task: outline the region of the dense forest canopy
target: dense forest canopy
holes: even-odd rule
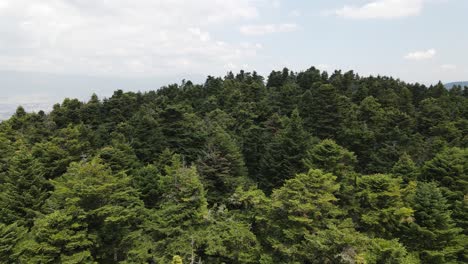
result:
[[[266,80],[255,72],[228,73],[224,78],[208,77],[203,85],[187,81],[144,93],[116,91],[112,97],[101,100],[94,94],[88,102],[66,99],[49,113],[28,113],[20,106],[12,117],[0,123],[0,263],[399,263],[468,263],[468,87],[456,86],[448,90],[441,83],[430,86],[406,83],[389,77],[361,77],[352,71],[327,73],[313,68],[297,73],[286,69],[271,72]]]

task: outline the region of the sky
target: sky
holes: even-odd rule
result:
[[[93,92],[102,97],[109,96],[117,89],[136,91],[153,90],[170,83],[179,83],[182,79],[203,82],[207,75],[224,76],[227,71],[254,70],[263,75],[286,67],[297,72],[313,66],[330,72],[336,69],[353,70],[361,75],[388,75],[409,82],[430,83],[468,80],[468,34],[466,18],[468,1],[464,0],[195,0],[0,0],[0,119],[4,119],[20,104],[30,111],[47,110],[55,103],[68,96],[86,101]]]

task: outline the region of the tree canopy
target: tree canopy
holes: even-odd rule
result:
[[[284,69],[273,71],[266,79],[255,72],[228,73],[224,78],[209,76],[202,85],[186,81],[146,92],[125,92],[117,89],[111,97],[102,99],[93,94],[88,102],[68,98],[48,112],[30,113],[20,106],[12,117],[0,123],[0,263],[7,263],[239,263],[376,263],[468,263],[468,87],[455,87],[449,90],[440,84],[427,86],[383,76],[362,77],[352,71],[326,73],[312,67],[299,73]]]

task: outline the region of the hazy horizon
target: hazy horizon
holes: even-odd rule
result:
[[[468,1],[446,0],[347,0],[313,1],[253,0],[152,1],[148,0],[93,1],[57,0],[32,1],[28,0],[0,0],[0,90],[0,118],[7,116],[20,104],[31,110],[48,107],[69,97],[85,100],[93,93],[107,97],[116,89],[131,91],[155,89],[170,83],[179,83],[183,78],[201,82],[207,75],[222,76],[229,71],[237,72],[241,69],[266,75],[271,71],[286,67],[294,71],[302,71],[312,66],[331,72],[336,69],[353,70],[363,76],[374,75],[391,76],[407,82],[426,83],[468,81],[468,60],[465,50],[468,45],[468,35],[465,28],[464,14],[468,8]]]

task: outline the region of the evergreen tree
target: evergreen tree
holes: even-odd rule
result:
[[[436,155],[434,158],[424,164],[421,175],[421,180],[428,181],[437,181],[443,186],[449,188],[460,200],[463,195],[468,193],[468,149],[453,148],[449,148]]]
[[[157,260],[161,262],[168,262],[172,256],[178,254],[184,259],[190,259],[194,250],[192,243],[197,231],[203,223],[208,211],[207,206],[206,194],[195,167],[186,168],[182,165],[179,155],[174,155],[172,165],[166,168],[166,175],[162,179],[162,200],[157,211],[153,212],[156,220],[155,225],[150,227],[149,231],[152,235],[155,242],[154,246]]]
[[[17,223],[12,223],[14,224],[6,225],[0,222],[0,262],[10,264],[17,263],[17,253],[18,255],[17,248],[20,243],[22,239],[24,239],[26,232],[27,234],[27,229],[18,225]]]
[[[223,200],[233,192],[237,186],[241,185],[246,179],[247,172],[242,155],[238,147],[230,135],[225,132],[222,128],[216,127],[209,137],[202,155],[197,162],[197,169],[208,194],[207,198],[210,203],[223,202]]]
[[[35,221],[34,226],[30,234],[30,239],[21,244],[18,250],[20,254],[19,259],[21,263],[66,263],[70,264],[87,263],[96,263],[92,254],[93,246],[96,242],[94,237],[88,233],[88,224],[85,220],[85,212],[75,207],[70,207],[65,210],[55,211]]]
[[[337,177],[330,174],[326,174],[319,170],[311,170],[304,174],[299,174],[295,177],[286,181],[284,185],[273,192],[271,207],[268,214],[268,225],[265,236],[268,244],[274,256],[275,262],[298,263],[316,263],[311,261],[315,260],[318,264],[326,258],[313,258],[309,255],[307,241],[312,241],[316,239],[319,231],[329,229],[336,221],[337,217],[343,214],[336,204],[337,198],[333,195],[339,190],[339,186],[335,181]]]
[[[313,90],[312,99],[307,112],[302,113],[303,116],[308,116],[312,121],[310,123],[313,135],[319,137],[320,139],[335,138],[338,129],[341,123],[341,109],[339,109],[338,96],[336,89],[332,84],[323,84]]]
[[[126,144],[123,139],[122,135],[113,135],[117,138],[112,141],[112,145],[103,148],[98,151],[96,156],[100,158],[103,162],[109,165],[111,169],[115,172],[119,172],[124,171],[129,174],[133,170],[139,166],[139,161],[133,150],[130,145]]]
[[[325,139],[308,150],[305,157],[303,161],[306,167],[312,169],[312,168],[321,169],[328,172],[332,173],[338,176],[343,176],[344,174],[352,172],[354,169],[354,165],[357,161],[356,156],[351,152],[340,146],[333,140],[329,139]]]
[[[111,170],[98,159],[94,159],[87,163],[74,163],[63,176],[53,181],[55,189],[47,203],[46,209],[49,213],[37,220],[32,231],[31,241],[25,245],[26,249],[25,260],[29,263],[57,262],[66,263],[87,263],[117,261],[123,260],[128,250],[126,240],[129,235],[141,225],[145,218],[142,202],[138,198],[136,191],[130,185],[130,179],[124,174],[112,174]]]
[[[262,168],[262,179],[260,179],[260,186],[265,190],[270,191],[275,187],[280,186],[284,180],[294,176],[295,174],[304,170],[304,167],[302,163],[307,147],[309,140],[308,134],[304,131],[302,121],[296,108],[293,112],[290,118],[286,119],[286,124],[284,128],[276,134],[270,143],[266,147],[266,153],[265,153],[261,164]]]
[[[391,238],[398,234],[400,227],[400,223],[411,222],[413,210],[404,205],[400,186],[401,178],[394,178],[389,175],[379,174],[375,175],[368,175],[359,177],[357,183],[357,198],[360,204],[360,210],[358,213],[358,230],[383,238]]]
[[[407,184],[411,181],[415,181],[417,179],[418,173],[418,169],[416,165],[409,155],[405,153],[404,153],[393,167],[392,169],[392,173],[397,176],[402,178],[404,183]]]
[[[299,111],[304,123],[304,127],[306,131],[310,132],[314,131],[315,116],[310,114],[314,111],[314,105],[313,105],[315,102],[313,97],[314,97],[312,90],[309,89],[304,92],[300,98],[300,100],[298,106]]]
[[[11,224],[16,223],[21,226],[31,227],[35,218],[40,214],[43,205],[48,196],[49,185],[43,176],[43,169],[26,148],[26,146],[21,145],[9,162],[8,169],[4,175],[0,186],[1,190],[0,199],[0,223]]]
[[[224,206],[210,209],[208,217],[206,227],[200,230],[197,235],[196,244],[198,245],[199,259],[206,263],[217,263],[221,262],[228,263],[258,263],[260,250],[260,246],[255,235],[251,231],[250,225],[241,221],[230,213]]]
[[[448,206],[447,201],[435,183],[429,183],[419,182],[414,196],[413,207],[415,211],[414,216],[414,222],[409,223],[407,231],[403,233],[403,240],[410,249],[419,252],[420,258],[423,263],[447,263],[459,260],[460,261],[467,257],[463,255],[463,244],[458,242],[467,240],[459,237],[460,229],[455,227]]]
[[[148,165],[138,169],[132,174],[132,179],[133,185],[139,192],[141,198],[145,204],[146,208],[153,208],[161,201],[162,191],[163,193],[161,180],[162,176],[160,170],[156,166],[152,165]]]
[[[390,240],[386,240],[379,238],[371,239],[369,249],[365,256],[366,263],[385,264],[397,264],[401,263],[410,264],[417,264],[421,263],[417,256],[408,252],[406,248],[396,239]]]
[[[0,175],[6,171],[8,167],[9,159],[13,156],[14,152],[14,148],[12,142],[2,133],[0,133]]]
[[[204,129],[202,120],[188,109],[184,106],[175,105],[177,106],[169,106],[159,114],[161,128],[164,139],[164,144],[172,150],[184,156],[188,162],[192,162],[196,160],[202,148],[205,143],[206,137],[205,133],[206,129]]]
[[[354,167],[357,162],[357,159],[353,152],[351,152],[340,146],[334,141],[330,139],[325,139],[307,150],[305,157],[303,160],[305,166],[310,169],[320,169],[326,172],[329,172],[337,176],[337,180],[340,185],[340,190],[336,195],[339,199],[339,203],[344,209],[351,210],[355,210],[356,205],[355,196],[356,174],[354,171]]]
[[[447,89],[441,83],[427,87],[417,83],[411,84],[386,76],[362,77],[352,71],[321,72],[313,67],[297,74],[287,69],[272,72],[266,81],[255,72],[228,73],[224,78],[208,77],[203,86],[187,80],[143,93],[117,91],[109,98],[101,100],[94,94],[88,102],[68,98],[54,106],[52,112],[29,113],[20,106],[9,120],[0,121],[0,263],[7,263],[193,263],[409,263],[468,263],[468,232],[468,154],[468,87]]]

